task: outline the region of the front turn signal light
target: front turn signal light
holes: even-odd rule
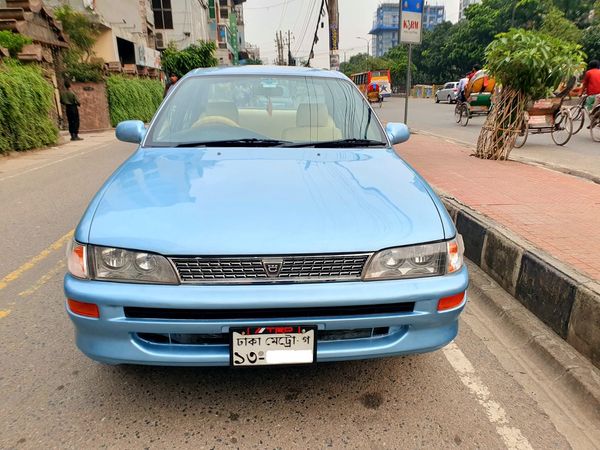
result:
[[[74,276],[78,278],[88,278],[87,250],[86,246],[77,242],[72,239],[67,248],[67,261],[68,271]]]
[[[77,301],[72,299],[67,299],[69,310],[75,314],[87,317],[94,318],[99,318],[99,310],[96,304]]]
[[[465,292],[461,292],[461,293],[446,297],[442,298],[438,301],[438,306],[437,308],[438,312],[453,309],[461,305],[464,300],[465,296]]]

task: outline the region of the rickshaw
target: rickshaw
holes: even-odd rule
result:
[[[455,109],[455,117],[456,123],[466,127],[471,117],[476,116],[485,116],[489,114],[492,106],[492,97],[496,83],[494,78],[489,77],[485,70],[479,70],[470,80],[465,90],[466,102],[457,102]]]
[[[563,107],[564,100],[575,84],[574,76],[566,85],[563,89],[556,93],[554,97],[542,99],[533,102],[528,108],[526,112],[522,128],[516,138],[515,143],[515,148],[519,148],[523,147],[527,140],[529,134],[543,134],[550,133],[556,145],[563,146],[569,141],[573,133],[573,121],[569,109]]]

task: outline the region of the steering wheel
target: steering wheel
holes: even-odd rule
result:
[[[218,115],[212,116],[206,116],[199,119],[192,125],[192,128],[203,126],[203,125],[220,124],[228,126],[233,127],[239,128],[241,126],[233,120],[227,117]]]

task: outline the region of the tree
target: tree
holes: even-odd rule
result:
[[[55,15],[62,23],[64,31],[68,34],[70,42],[70,46],[63,56],[65,67],[64,73],[65,77],[76,81],[85,82],[91,81],[96,82],[102,80],[103,70],[103,60],[90,61],[94,54],[93,47],[100,33],[96,25],[92,22],[88,16],[74,10],[70,6],[66,5],[54,10]]]
[[[540,31],[549,35],[559,36],[563,40],[568,42],[577,43],[581,42],[582,36],[582,32],[575,24],[565,17],[565,14],[560,10],[554,6],[552,6],[544,18],[541,26]]]
[[[84,62],[88,62],[93,53],[93,47],[100,33],[96,25],[90,20],[88,16],[74,10],[69,5],[65,5],[54,10],[56,18],[61,21],[64,31],[68,34],[70,41],[72,50],[78,51],[83,58]]]
[[[583,69],[584,55],[579,45],[557,39],[540,32],[517,29],[513,29],[508,32],[500,34],[486,49],[486,66],[489,72],[502,87],[494,103],[494,107],[488,116],[480,134],[477,144],[476,155],[484,159],[507,159],[517,136],[523,126],[524,112],[528,100],[543,98],[562,81]]]
[[[583,50],[586,54],[589,60],[600,60],[600,23],[584,30],[582,39],[581,43],[582,43]]]
[[[215,56],[216,46],[214,42],[210,42],[198,41],[198,43],[189,46],[182,50],[177,50],[174,43],[170,43],[168,47],[163,52],[161,58],[161,63],[164,71],[168,74],[174,74],[181,77],[190,71],[197,68],[216,66],[218,62]]]

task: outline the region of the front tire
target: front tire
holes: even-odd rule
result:
[[[555,120],[555,124],[552,130],[551,134],[552,138],[556,145],[563,146],[569,141],[573,133],[573,122],[569,113],[565,110],[561,110],[558,114]]]
[[[592,140],[596,142],[600,142],[600,117],[594,117],[591,122],[590,128],[590,132]]]
[[[528,124],[525,122],[522,126],[522,127],[518,135],[516,136],[514,146],[516,148],[522,148],[525,144],[527,140],[528,136],[529,130]]]
[[[569,110],[569,112],[573,122],[573,134],[577,134],[583,127],[585,123],[585,118],[587,111],[584,107],[577,105]]]
[[[440,103],[440,101],[438,96],[436,93],[435,98],[435,103]]]

